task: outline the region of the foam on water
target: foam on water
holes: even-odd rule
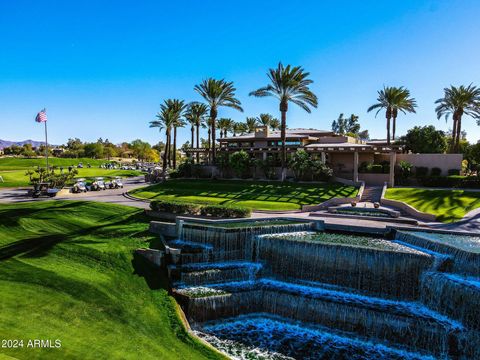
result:
[[[242,360],[251,359],[302,359],[306,360],[331,359],[374,360],[378,359],[405,360],[433,360],[434,358],[428,356],[389,347],[381,344],[377,344],[358,338],[348,337],[340,333],[334,333],[324,328],[318,327],[309,327],[302,323],[296,323],[285,320],[279,317],[275,317],[263,314],[241,316],[220,322],[207,323],[195,331],[196,334],[233,358]]]

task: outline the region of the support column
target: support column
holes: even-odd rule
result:
[[[389,185],[390,187],[394,187],[394,173],[396,162],[396,152],[391,152],[390,155],[390,162],[389,181]]]
[[[263,156],[263,160],[266,161],[267,159],[267,152],[263,152],[262,154]]]
[[[325,152],[321,152],[321,161],[324,165],[326,162],[326,154]]]
[[[359,156],[358,152],[355,151],[354,154],[353,172],[353,180],[356,184],[358,181],[358,174],[359,160]]]

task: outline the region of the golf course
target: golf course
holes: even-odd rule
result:
[[[29,170],[34,171],[38,166],[45,167],[45,158],[30,158],[8,157],[4,157],[0,159],[0,176],[4,179],[0,183],[0,188],[15,187],[29,187],[29,176],[25,173]],[[80,158],[76,159],[62,158],[49,158],[49,165],[59,168],[63,167],[64,171],[68,171],[68,167],[77,165],[82,162],[85,168],[78,168],[78,177],[88,178],[101,176],[106,177],[120,176],[125,177],[142,175],[140,171],[134,170],[108,169],[98,167],[107,161],[103,159]],[[87,164],[91,164],[92,168],[86,168]]]
[[[147,232],[148,222],[141,210],[123,206],[84,202],[47,201],[36,203],[0,205],[0,291],[2,298],[0,305],[0,339],[48,339],[61,341],[61,348],[40,349],[16,348],[3,349],[0,358],[37,359],[71,358],[80,359],[138,359],[140,353],[142,359],[219,359],[223,357],[190,337],[179,320],[177,305],[167,292],[167,284],[163,274],[150,268],[139,258],[133,256],[133,251],[139,247],[157,246],[155,238]]]
[[[214,204],[243,206],[255,210],[298,210],[303,205],[311,205],[318,204],[335,197],[354,197],[357,193],[358,188],[337,183],[287,183],[259,181],[205,180],[196,179],[188,180],[173,179],[163,183],[149,186],[130,191],[130,195],[140,198],[154,200],[171,200],[202,204]]]

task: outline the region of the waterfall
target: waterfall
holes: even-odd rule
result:
[[[456,236],[462,239],[466,238],[465,236],[449,235],[452,239],[448,240],[441,234],[432,234],[425,232],[411,232],[397,231],[396,234],[395,239],[414,246],[451,256],[453,260],[452,271],[456,273],[476,276],[480,276],[480,245],[473,251],[469,251],[468,247],[462,248],[458,246],[459,242],[454,240]]]
[[[262,317],[265,329],[276,324],[269,317],[299,323],[304,327],[322,327],[321,335],[297,337],[291,346],[272,347],[273,353],[257,357],[268,359],[307,358],[301,349],[332,349],[333,338],[340,342],[348,340],[348,345],[336,349],[326,358],[342,358],[344,349],[350,349],[346,358],[355,359],[357,354],[364,354],[368,359],[382,358],[381,354],[390,359],[423,359],[425,354],[439,358],[480,359],[480,259],[476,237],[458,237],[407,231],[396,231],[395,241],[386,240],[378,236],[316,231],[314,222],[287,223],[268,221],[247,221],[243,223],[208,225],[189,221],[178,225],[178,239],[167,243],[172,262],[167,266],[173,294],[200,335],[219,347],[235,348],[227,332],[219,332],[215,330],[251,315]],[[382,349],[379,353],[362,343],[364,339],[377,343]],[[256,323],[246,327],[236,327],[234,332],[248,334]],[[264,335],[273,344],[277,343],[270,333]],[[241,358],[252,359],[247,351]],[[246,341],[249,335],[237,335]],[[217,322],[215,326],[207,325],[212,321]]]

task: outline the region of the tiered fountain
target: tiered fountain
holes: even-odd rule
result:
[[[390,230],[390,240],[376,236],[325,231],[322,221],[308,222],[276,221],[239,223],[213,226],[188,221],[181,225],[178,239],[165,240],[168,268],[173,293],[184,310],[197,335],[231,356],[240,359],[466,359],[480,359],[480,237]]]

